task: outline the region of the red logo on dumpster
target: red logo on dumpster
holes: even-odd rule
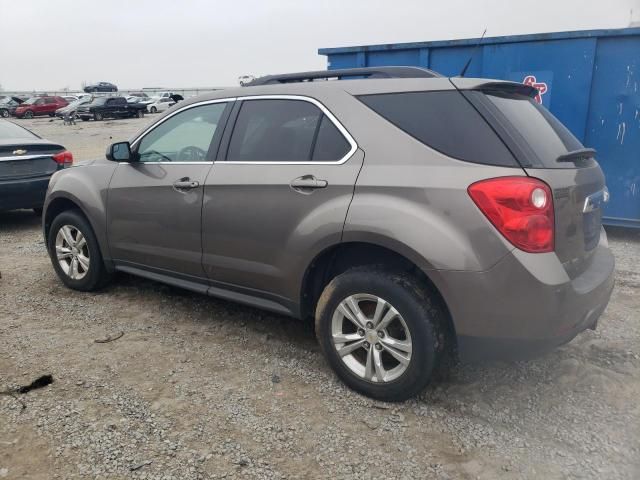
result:
[[[538,92],[535,97],[535,101],[540,104],[542,104],[542,95],[546,93],[548,89],[547,83],[542,82],[538,82],[534,75],[529,75],[524,78],[522,83],[526,85],[532,86],[538,90]]]

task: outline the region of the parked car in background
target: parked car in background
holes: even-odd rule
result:
[[[116,118],[143,117],[146,110],[146,106],[142,104],[130,103],[123,96],[113,96],[109,97],[95,97],[92,102],[80,105],[75,114],[84,121],[92,119],[98,121],[108,118]]]
[[[434,72],[410,67],[380,67],[280,75],[254,80],[249,86],[221,91],[185,101],[128,141],[111,144],[105,159],[57,173],[51,180],[44,211],[44,234],[52,265],[62,282],[73,290],[92,291],[105,284],[117,270],[301,318],[314,319],[316,335],[329,364],[343,381],[358,392],[386,401],[400,401],[419,393],[443,364],[456,354],[462,359],[533,357],[569,341],[585,329],[595,329],[613,290],[615,264],[600,218],[609,193],[594,151],[584,147],[547,109],[535,101],[536,88],[514,82],[465,78],[444,78]]]
[[[7,120],[0,120],[0,211],[18,209],[33,209],[37,213],[41,213],[49,180],[52,174],[59,170],[69,167],[73,161],[73,156],[62,145],[45,140],[28,130]]]
[[[15,109],[21,104],[25,101],[17,97],[5,96],[0,99],[0,117],[6,118],[11,116],[15,114]]]
[[[18,106],[16,107],[14,115],[19,118],[32,118],[35,116],[45,115],[54,116],[57,109],[61,108],[69,104],[67,101],[61,97],[57,96],[36,96],[30,98]]]
[[[147,105],[147,109],[149,113],[155,113],[162,112],[168,110],[171,106],[175,104],[175,103],[172,99],[167,97],[158,98],[153,101]]]
[[[71,103],[77,100],[78,100],[79,97],[71,95],[63,95],[65,96],[60,96],[64,99],[69,103]]]
[[[131,92],[130,91],[129,96],[133,97],[137,97],[145,99],[149,99],[151,97],[144,92]]]
[[[118,90],[117,86],[111,83],[107,82],[101,82],[94,84],[85,86],[83,90],[87,93],[104,92],[117,92]]]
[[[56,117],[64,118],[66,114],[70,114],[73,112],[77,112],[77,110],[81,105],[89,103],[94,99],[91,95],[87,95],[74,101],[70,103],[66,106],[58,109],[55,113]]]

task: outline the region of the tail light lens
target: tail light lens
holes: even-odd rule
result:
[[[73,161],[73,157],[72,153],[66,150],[63,151],[56,154],[51,157],[60,165],[62,165],[66,167],[72,165]]]
[[[554,211],[551,190],[547,184],[538,179],[527,177],[501,177],[477,182],[468,187],[468,193],[479,208],[504,237],[521,250],[532,253],[539,253],[550,252],[554,250]]]

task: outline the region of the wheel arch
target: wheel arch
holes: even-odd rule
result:
[[[101,254],[108,269],[109,250],[104,233],[99,227],[96,222],[88,212],[83,204],[79,199],[68,193],[64,195],[58,195],[48,200],[45,206],[43,213],[42,222],[45,244],[48,249],[48,239],[50,230],[52,223],[57,216],[65,211],[74,210],[79,211],[87,221],[91,227],[97,239],[100,249]]]
[[[304,319],[313,318],[318,300],[326,285],[336,276],[353,267],[368,265],[382,265],[398,271],[408,272],[414,276],[424,288],[432,294],[437,304],[442,310],[447,321],[447,328],[451,338],[455,342],[455,326],[448,305],[442,292],[441,283],[437,270],[429,268],[429,264],[425,259],[420,259],[417,253],[404,249],[403,253],[399,253],[397,249],[381,243],[368,241],[352,241],[335,244],[318,253],[304,272],[300,293],[300,317]]]

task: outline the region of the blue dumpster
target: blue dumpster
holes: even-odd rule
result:
[[[640,28],[564,32],[485,38],[477,50],[465,76],[495,78],[534,84],[540,90],[537,99],[548,108],[587,146],[597,149],[597,157],[606,175],[612,198],[606,208],[604,223],[611,225],[640,227]],[[329,69],[375,66],[411,65],[429,68],[448,76],[458,76],[480,39],[453,40],[319,49],[319,54],[327,56]]]

